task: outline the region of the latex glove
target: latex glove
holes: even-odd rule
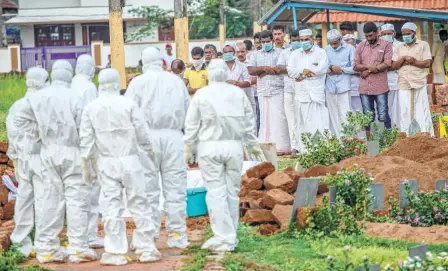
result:
[[[186,165],[194,163],[193,155],[191,146],[186,144],[185,143],[184,160]]]
[[[248,149],[249,154],[257,158],[261,156],[263,152],[259,146],[259,144],[252,144],[254,145],[249,145],[247,149]]]
[[[83,179],[87,184],[91,184],[92,182],[91,176],[89,170],[89,163],[88,159],[82,158],[81,158],[82,176]]]
[[[99,174],[99,172],[96,159],[92,159],[90,160],[91,166],[92,168],[95,176],[92,176],[92,179],[97,179]]]

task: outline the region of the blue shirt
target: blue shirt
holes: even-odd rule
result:
[[[353,67],[354,69],[355,48],[348,44],[342,43],[340,47],[336,50],[329,45],[325,48],[327,54],[328,60],[328,74],[326,82],[326,86],[327,92],[335,94],[344,93],[351,90],[351,78],[354,73]],[[331,72],[330,67],[334,65],[341,68],[345,72],[342,74],[329,75]]]

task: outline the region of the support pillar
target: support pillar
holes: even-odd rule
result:
[[[120,76],[120,85],[121,89],[126,89],[126,77],[125,66],[124,43],[123,27],[122,12],[122,6],[123,2],[120,0],[109,0],[109,13],[110,38],[111,58],[111,66],[119,72]]]
[[[417,27],[417,31],[416,35],[419,40],[421,40],[422,36],[423,28],[422,30],[423,25],[421,21],[419,21],[415,22],[415,23]]]
[[[225,3],[225,0],[220,0],[220,17],[219,32],[219,36],[220,46],[221,48],[224,44],[225,40],[225,19],[225,11],[224,7]]]
[[[175,18],[174,21],[175,38],[176,50],[176,57],[182,60],[186,63],[189,62],[189,33],[187,11],[187,0],[175,0],[174,5]]]
[[[328,24],[326,23],[322,23],[322,48],[324,48],[328,45],[327,40]]]
[[[434,40],[434,33],[433,22],[428,22],[428,42],[431,49],[432,51]]]

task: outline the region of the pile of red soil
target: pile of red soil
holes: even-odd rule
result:
[[[358,164],[359,168],[363,168],[375,178],[374,183],[384,183],[385,187],[385,202],[391,196],[398,200],[400,182],[406,180],[419,180],[418,190],[430,191],[434,191],[436,181],[448,178],[448,139],[435,138],[425,134],[418,134],[418,135],[398,140],[394,145],[380,155],[374,157],[360,156],[349,158],[340,162],[339,164],[328,167],[318,165],[311,168],[304,175],[324,176],[328,173],[334,174],[335,170],[342,168],[351,169],[354,164]]]
[[[365,223],[367,236],[376,237],[393,240],[405,240],[415,242],[422,242],[432,244],[444,244],[448,243],[448,226],[417,227],[413,227],[409,225],[400,224],[380,223]]]

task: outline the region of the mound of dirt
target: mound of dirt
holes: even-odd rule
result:
[[[381,154],[379,156],[397,156],[421,163],[425,163],[441,158],[448,157],[448,140],[446,139],[432,137],[427,134],[418,134],[418,135],[410,137],[405,138],[398,141],[392,146]]]
[[[417,227],[413,227],[409,225],[398,224],[382,223],[366,223],[366,232],[368,236],[374,237],[378,237],[386,239],[397,240],[405,240],[413,242],[421,242],[433,244],[446,244],[448,241],[448,226]]]

